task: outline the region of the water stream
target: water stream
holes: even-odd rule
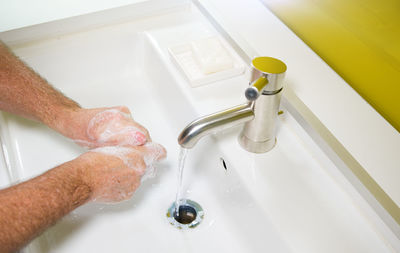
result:
[[[182,193],[182,188],[183,176],[185,161],[187,154],[188,149],[183,148],[181,147],[178,159],[178,180],[176,197],[175,202],[175,210],[178,216],[179,215],[178,208],[179,210],[180,201]]]

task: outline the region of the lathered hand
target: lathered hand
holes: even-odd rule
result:
[[[89,109],[80,109],[70,113],[64,122],[58,127],[58,131],[70,138],[80,145],[91,148],[120,145],[121,146],[136,146],[145,144],[147,141],[151,141],[148,131],[138,123],[134,121],[128,108],[123,106],[118,107]]]
[[[153,173],[153,163],[162,159],[166,156],[166,151],[161,145],[153,143],[148,143],[142,146],[132,147],[122,147],[118,146],[112,147],[103,147],[94,149],[82,155],[73,161],[79,164],[81,177],[83,182],[88,185],[91,190],[91,195],[90,200],[98,202],[116,202],[128,199],[132,196],[135,191],[139,186],[143,177],[149,173]]]

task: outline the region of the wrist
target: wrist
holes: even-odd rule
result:
[[[54,174],[54,176],[60,180],[60,185],[68,192],[69,196],[69,201],[66,201],[70,204],[71,210],[90,201],[92,194],[92,188],[88,182],[86,171],[89,165],[77,158],[77,159],[67,162],[51,171],[49,172]]]
[[[84,109],[79,107],[75,108],[65,108],[61,110],[57,113],[57,117],[53,118],[56,120],[46,125],[63,135],[69,138],[74,140],[78,140],[83,139],[84,141],[87,137],[86,126],[84,117],[82,117]]]

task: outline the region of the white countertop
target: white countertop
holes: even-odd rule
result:
[[[393,200],[400,207],[400,186],[398,182],[400,175],[400,134],[383,118],[316,54],[306,45],[271,12],[260,1],[254,0],[239,1],[215,0],[203,0],[202,3],[215,11],[213,14],[233,27],[240,40],[244,41],[259,54],[276,57],[284,61],[288,66],[286,81],[302,101],[319,119]]]

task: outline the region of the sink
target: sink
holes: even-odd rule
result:
[[[189,150],[184,173],[183,196],[199,203],[205,212],[204,221],[194,229],[179,230],[169,224],[166,214],[176,194],[179,147],[176,138],[186,124],[199,116],[242,103],[247,78],[243,75],[192,89],[168,56],[168,47],[219,33],[195,7],[186,4],[180,9],[137,20],[26,43],[14,48],[14,52],[65,94],[86,107],[125,105],[129,107],[135,119],[148,128],[154,140],[164,145],[168,151],[168,159],[159,164],[156,177],[144,182],[132,199],[116,205],[108,205],[91,203],[76,209],[26,247],[25,252],[162,252],[390,252],[394,249],[359,202],[353,198],[333,163],[325,156],[290,113],[282,106],[283,114],[279,116],[278,139],[276,147],[266,154],[257,155],[243,151],[236,140],[241,128],[234,128],[203,139],[193,149]],[[1,139],[9,164],[0,161],[1,176],[13,173],[9,182],[28,179],[77,156],[86,150],[42,125],[4,113],[1,119]]]

